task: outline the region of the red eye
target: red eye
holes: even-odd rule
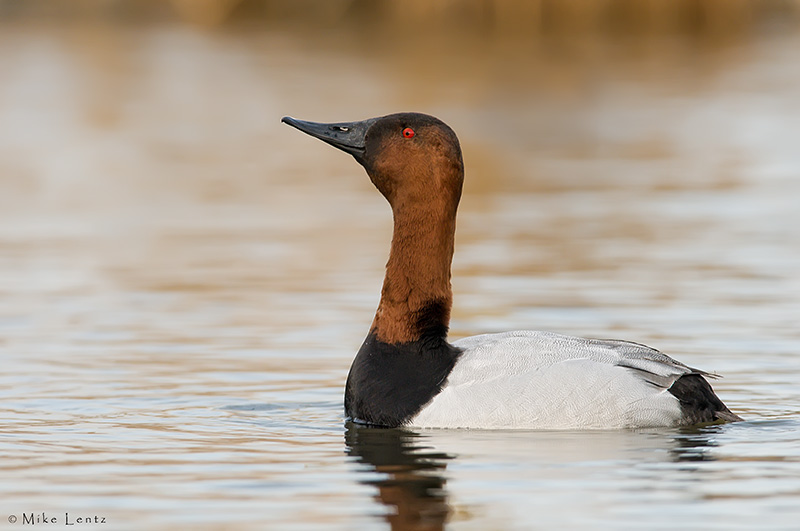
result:
[[[413,138],[415,135],[415,133],[413,129],[406,127],[403,131],[403,136],[406,138]]]

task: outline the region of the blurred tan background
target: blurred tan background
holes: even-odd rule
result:
[[[607,31],[617,29],[640,32],[677,31],[696,33],[747,31],[769,19],[794,19],[798,8],[796,0],[532,0],[408,0],[402,3],[389,0],[299,0],[290,2],[279,0],[75,0],[67,3],[50,0],[28,0],[24,2],[4,0],[1,4],[4,16],[9,18],[56,17],[69,19],[96,18],[119,21],[135,22],[176,19],[211,27],[242,20],[282,22],[290,20],[334,25],[355,13],[374,22],[447,24],[451,26],[465,25],[493,30],[523,29],[535,33],[570,30]]]
[[[716,98],[717,103],[752,91],[791,91],[782,80],[768,81],[759,69],[777,71],[764,56],[780,49],[789,70],[797,45],[800,2],[789,0],[599,0],[523,1],[501,0],[376,1],[354,0],[126,0],[24,1],[0,1],[0,149],[2,174],[12,187],[36,187],[35,180],[82,165],[111,165],[120,174],[135,171],[138,179],[155,178],[153,164],[174,176],[170,164],[221,156],[235,176],[222,176],[206,164],[192,167],[194,184],[209,181],[206,193],[221,193],[246,181],[245,174],[269,173],[252,157],[282,132],[274,120],[287,113],[318,120],[354,119],[401,110],[447,112],[469,149],[476,186],[486,170],[496,174],[492,180],[521,173],[531,183],[530,151],[570,153],[572,159],[599,156],[610,144],[638,157],[662,159],[692,144],[715,161],[698,161],[700,173],[730,173],[745,156],[737,139],[727,142],[713,137],[732,135],[730,123],[715,122],[701,139],[688,139],[685,121],[675,125],[675,109],[691,99]],[[599,110],[627,103],[632,122],[619,129]],[[558,186],[555,179],[536,170],[538,186]],[[683,127],[682,140],[669,139],[675,127]],[[565,178],[577,178],[573,168]]]
[[[351,160],[278,123],[283,114],[318,121],[354,120],[409,109],[438,115],[454,127],[462,141],[468,172],[456,260],[456,288],[466,295],[473,283],[464,274],[548,273],[593,271],[607,282],[624,279],[648,252],[654,261],[662,245],[675,250],[686,269],[711,258],[674,245],[711,237],[701,227],[719,227],[709,201],[725,201],[728,213],[752,211],[754,198],[763,197],[766,225],[753,241],[794,239],[792,224],[779,214],[796,208],[785,203],[797,187],[800,74],[798,67],[800,3],[786,0],[409,1],[121,0],[43,1],[0,1],[0,246],[6,259],[3,277],[12,313],[54,290],[90,289],[105,293],[219,290],[218,296],[240,297],[239,288],[253,288],[254,324],[285,323],[285,307],[262,300],[273,293],[331,289],[331,271],[353,270],[353,290],[379,284],[390,221],[383,203]],[[721,254],[735,247],[740,232],[714,237]],[[648,219],[649,201],[675,214],[674,218]],[[532,291],[519,306],[547,304]],[[213,296],[197,291],[198,303]],[[320,228],[343,234],[339,240]]]

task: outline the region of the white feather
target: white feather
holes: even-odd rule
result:
[[[680,402],[666,390],[680,377],[696,371],[651,348],[630,342],[586,339],[545,332],[522,331],[469,337],[452,343],[463,351],[442,389],[411,421],[409,425],[417,427],[503,429],[607,429],[641,427],[671,426],[679,424],[681,417]]]

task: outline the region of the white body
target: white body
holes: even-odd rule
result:
[[[680,424],[681,408],[678,399],[667,391],[680,376],[692,373],[708,375],[688,367],[656,350],[639,344],[622,341],[585,339],[545,332],[521,331],[468,337],[452,343],[464,351],[447,379],[445,386],[408,424],[415,427],[501,429],[606,429],[669,426]]]

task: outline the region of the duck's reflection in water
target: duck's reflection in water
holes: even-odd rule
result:
[[[723,431],[724,426],[716,425],[709,425],[709,426],[681,428],[674,438],[674,446],[669,450],[672,460],[676,462],[694,462],[715,461],[718,459],[712,451],[718,446],[716,439],[717,435]]]
[[[378,490],[377,499],[389,509],[385,517],[392,530],[434,531],[443,529],[450,512],[445,489],[446,480],[444,474],[447,462],[452,456],[424,447],[424,436],[408,430],[365,427],[349,422],[344,433],[348,455],[356,457],[358,462],[368,464],[381,476],[363,480],[365,484],[374,485]]]
[[[347,454],[368,467],[360,472],[361,482],[377,487],[376,500],[384,506],[383,514],[393,530],[443,530],[448,520],[469,518],[468,502],[463,499],[448,499],[447,478],[456,483],[467,477],[474,482],[480,480],[485,490],[507,489],[509,480],[519,486],[514,493],[510,493],[509,510],[490,515],[500,521],[521,504],[529,503],[536,507],[540,500],[551,499],[554,507],[567,507],[576,512],[592,512],[597,496],[627,504],[631,488],[638,488],[645,500],[653,490],[675,485],[682,497],[686,485],[695,485],[715,472],[703,466],[703,462],[724,460],[716,451],[719,438],[729,430],[742,429],[744,423],[677,429],[656,428],[652,429],[595,431],[529,431],[439,430],[416,432],[411,430],[371,428],[349,423],[345,433]],[[446,473],[448,462],[456,458],[481,466],[458,467]],[[552,517],[552,528],[557,528],[558,517]],[[538,507],[551,516],[546,505]],[[653,488],[642,488],[642,481]]]

